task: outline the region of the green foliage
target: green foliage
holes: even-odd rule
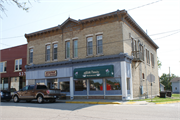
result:
[[[28,12],[29,8],[28,6],[27,8],[27,3],[30,4],[31,4],[29,0],[25,0],[21,1],[17,0],[0,0],[0,11],[2,11],[5,15],[6,7],[5,9],[4,4],[11,4],[15,3],[17,6],[18,7],[22,9],[27,12]],[[1,15],[0,16],[2,19]]]
[[[162,64],[162,63],[157,56],[158,61],[157,59],[158,67],[159,68],[161,68]]]
[[[163,74],[160,78],[160,82],[165,86],[165,90],[171,90],[171,82],[170,82],[173,78],[177,77],[177,76],[173,74],[170,76],[170,80],[169,78],[169,74],[167,74],[163,73]]]

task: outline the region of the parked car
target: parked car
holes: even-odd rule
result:
[[[1,101],[4,100],[9,102],[12,98],[12,97],[9,91],[5,90],[1,90],[0,94],[1,96]]]
[[[13,96],[13,95],[16,90],[15,88],[10,88],[10,92],[12,96]]]
[[[28,85],[26,86],[19,91],[14,92],[13,99],[13,100],[15,103],[20,101],[21,100],[26,100],[26,102],[32,102],[30,101],[36,99],[38,103],[43,103],[44,101],[55,102],[57,98],[62,97],[65,95],[60,93],[62,92],[58,89],[48,89],[46,85]]]

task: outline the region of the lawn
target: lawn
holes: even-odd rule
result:
[[[164,98],[156,97],[152,99],[152,101],[153,103],[164,102],[176,101],[180,101],[180,94],[172,94],[172,97],[168,97]],[[144,101],[151,102],[151,100],[149,97],[148,99],[134,100],[129,100],[132,101]]]

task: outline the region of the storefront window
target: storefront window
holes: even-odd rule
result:
[[[107,91],[114,90],[121,90],[121,83],[120,78],[113,78],[109,79],[106,79],[106,89]]]
[[[15,88],[18,92],[20,86],[19,85],[19,81],[20,83],[19,77],[12,77],[11,80],[11,88]],[[21,86],[21,88],[22,88],[22,87]]]
[[[0,90],[8,90],[8,78],[1,78],[0,86]]]
[[[91,78],[90,83],[90,91],[103,91],[103,80],[102,79],[98,79],[92,80]]]
[[[60,82],[60,88],[61,92],[70,92],[70,82],[68,81],[64,82]]]
[[[75,82],[75,91],[87,91],[87,80],[78,80],[76,81]]]

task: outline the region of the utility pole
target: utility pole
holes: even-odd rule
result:
[[[170,66],[169,68],[169,83],[170,81]],[[170,86],[170,88],[171,88],[171,87]]]

